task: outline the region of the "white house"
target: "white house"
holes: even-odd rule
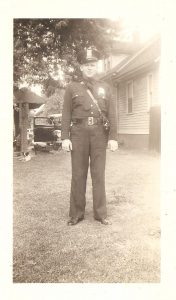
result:
[[[159,76],[160,54],[160,36],[156,35],[134,54],[129,56],[119,64],[104,75],[102,78],[107,81],[113,86],[114,100],[117,104],[118,126],[118,138],[120,143],[127,147],[138,148],[154,149],[158,151],[160,150],[160,112],[159,89]]]

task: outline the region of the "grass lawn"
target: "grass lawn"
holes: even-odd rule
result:
[[[159,187],[160,161],[159,155],[143,152],[135,152],[124,150],[113,153],[107,151],[106,185],[107,197],[108,218],[112,221],[112,225],[106,227],[93,219],[91,180],[89,175],[88,182],[85,220],[74,226],[67,226],[69,204],[70,182],[71,176],[70,155],[61,151],[50,153],[39,153],[27,162],[21,162],[14,156],[14,199],[13,264],[13,282],[37,283],[92,282],[106,283],[147,283],[160,281],[160,210]]]

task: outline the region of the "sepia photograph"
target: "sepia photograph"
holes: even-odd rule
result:
[[[13,80],[13,103],[14,115],[13,148],[14,177],[13,190],[13,283],[160,283],[160,136],[161,128],[159,88],[160,53],[161,38],[157,28],[142,28],[142,24],[131,24],[120,16],[116,19],[94,18],[33,19],[19,18],[13,19],[13,51],[14,55]]]
[[[0,0],[0,9],[1,52],[0,59],[1,81],[0,96],[1,100],[0,121],[1,126],[0,169],[0,241],[1,245],[0,262],[0,292],[2,300],[33,300],[37,299],[48,300],[83,300],[96,299],[175,300],[175,277],[176,265],[175,252],[176,236],[175,225],[176,174],[175,161],[176,145],[175,136],[176,120],[175,116],[176,106],[175,74],[176,64],[175,21],[175,0],[133,0],[88,1],[78,0],[61,2],[56,0],[44,1]]]

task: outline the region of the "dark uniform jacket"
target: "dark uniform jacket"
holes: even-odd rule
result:
[[[108,119],[110,123],[109,140],[117,140],[117,126],[116,109],[115,104],[112,98],[110,88],[105,82],[101,81],[93,80],[90,85],[84,81],[78,82],[74,81],[70,83],[67,87],[65,92],[63,109],[62,116],[62,140],[69,139],[70,127],[71,121],[75,119],[80,119],[90,117],[100,118],[100,114],[98,111],[97,107],[93,102],[93,101],[86,91],[88,87],[96,99],[102,112]]]

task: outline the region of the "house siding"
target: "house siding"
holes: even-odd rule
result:
[[[149,126],[150,116],[149,112],[148,83],[148,74],[152,73],[153,77],[153,88],[152,105],[158,104],[158,70],[151,70],[151,71],[135,77],[130,79],[133,81],[133,112],[130,114],[127,113],[127,95],[126,90],[127,82],[129,82],[129,79],[123,82],[119,83],[118,88],[118,120],[119,118],[118,125],[118,133],[121,134],[149,134]]]
[[[119,84],[119,133],[122,134],[148,134],[149,132],[149,118],[147,102],[147,83],[146,76],[142,77],[140,77],[133,79],[133,112],[130,114],[128,114],[127,109],[127,100],[126,89],[127,81],[124,82]]]

